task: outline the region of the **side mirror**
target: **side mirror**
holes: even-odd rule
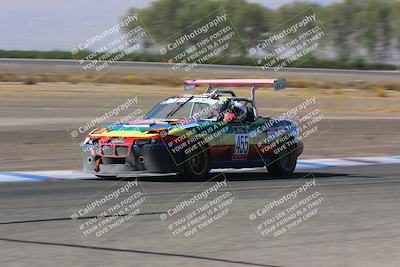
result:
[[[223,121],[225,122],[229,122],[233,121],[237,119],[237,115],[235,113],[231,112],[228,112],[224,114],[224,116]]]

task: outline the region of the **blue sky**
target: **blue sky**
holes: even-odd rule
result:
[[[31,50],[51,50],[56,49],[69,50],[78,44],[94,34],[102,31],[118,23],[120,17],[125,14],[129,7],[146,7],[152,2],[150,0],[54,0],[6,0],[1,2],[0,19],[0,49]],[[252,0],[249,2],[256,2],[264,5],[270,8],[274,8],[286,3],[293,2],[290,0]],[[335,0],[313,0],[316,2],[323,4],[329,3]]]

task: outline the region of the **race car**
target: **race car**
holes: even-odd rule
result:
[[[293,119],[280,116],[265,117],[258,114],[255,99],[256,89],[263,87],[272,87],[276,90],[285,89],[286,79],[219,79],[215,80],[184,80],[184,90],[192,90],[199,86],[208,86],[204,94],[192,95],[187,94],[169,97],[163,100],[148,112],[141,120],[113,124],[98,128],[89,133],[82,144],[84,171],[94,174],[99,177],[113,177],[145,172],[152,173],[175,173],[183,175],[191,180],[201,180],[207,177],[210,169],[219,168],[241,168],[266,167],[269,173],[275,176],[283,176],[292,174],[296,166],[298,156],[303,152],[303,143],[299,135],[299,127]],[[251,90],[251,97],[239,97],[229,87],[249,86]]]

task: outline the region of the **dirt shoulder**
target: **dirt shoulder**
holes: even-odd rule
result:
[[[81,155],[77,144],[84,136],[71,137],[70,132],[84,126],[94,118],[101,116],[130,99],[136,99],[126,112],[140,111],[137,115],[143,114],[166,96],[183,94],[182,88],[156,85],[135,85],[80,83],[76,84],[66,83],[41,83],[33,85],[26,85],[18,83],[0,83],[0,136],[1,140],[0,171],[25,170],[74,169],[81,168]],[[400,97],[394,93],[388,97],[380,97],[354,90],[345,90],[339,93],[334,90],[315,90],[296,88],[289,88],[288,90],[276,92],[261,89],[257,94],[258,111],[263,114],[280,114],[310,98],[315,98],[326,118],[321,122],[319,132],[306,140],[304,158],[391,155],[397,155],[400,150],[400,140],[398,136],[400,129]],[[103,122],[118,120],[128,113],[122,113]],[[249,90],[240,89],[238,94],[247,95]]]

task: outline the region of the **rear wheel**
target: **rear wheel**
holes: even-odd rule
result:
[[[184,170],[183,174],[191,180],[194,181],[199,181],[203,180],[207,177],[210,170],[210,166],[208,158],[208,152],[209,151],[205,150],[200,152],[196,151],[192,153],[188,156],[184,165]]]
[[[285,176],[293,174],[294,169],[295,170],[297,162],[297,155],[296,151],[297,150],[292,147],[290,149],[284,150],[280,153],[279,154],[272,163],[267,166],[267,168],[268,172],[272,174],[274,176]]]

